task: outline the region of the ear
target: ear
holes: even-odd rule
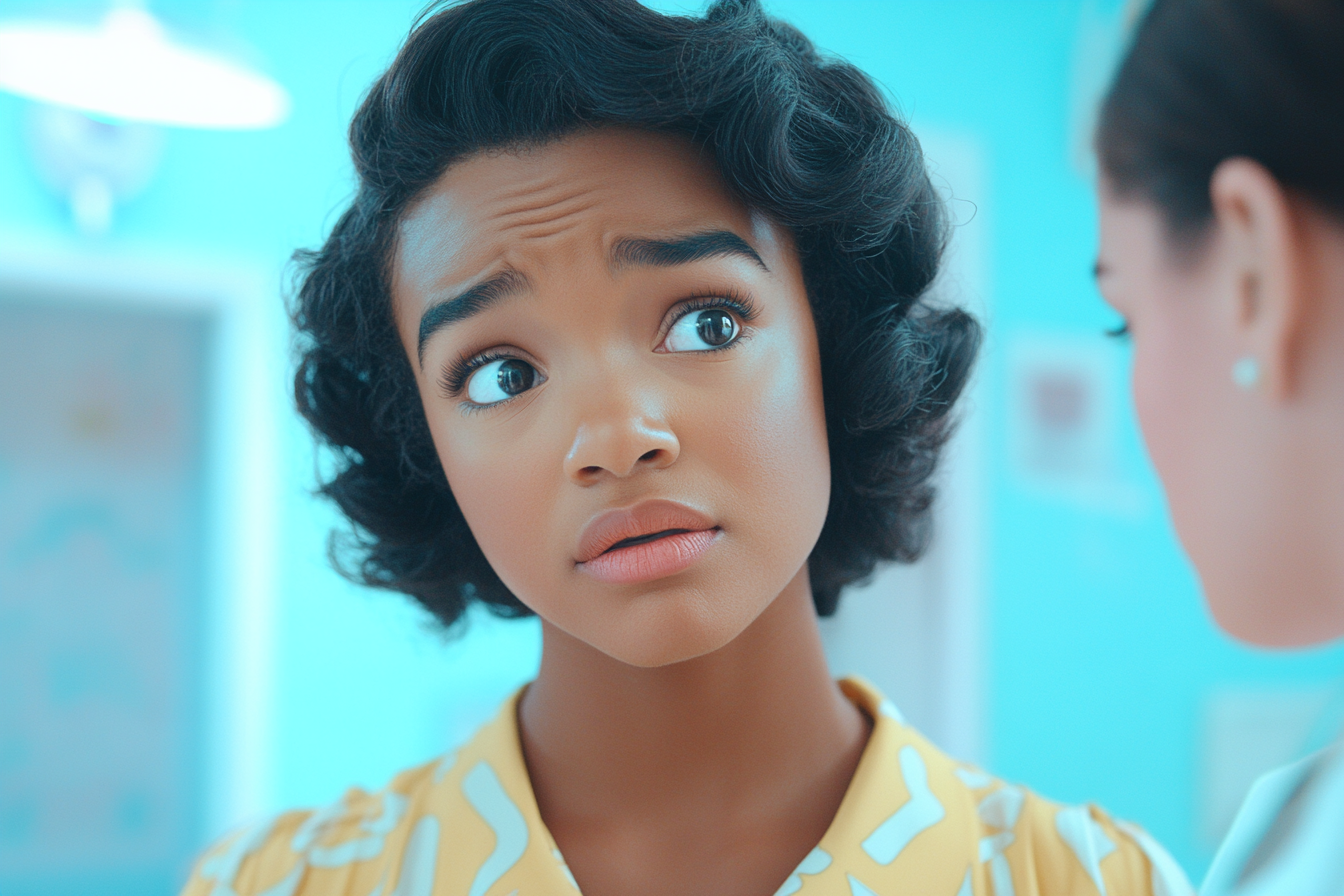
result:
[[[1258,162],[1240,156],[1220,162],[1209,183],[1215,223],[1226,254],[1234,335],[1241,357],[1252,356],[1261,369],[1261,388],[1276,400],[1287,400],[1295,393],[1298,368],[1297,348],[1308,322],[1310,298],[1306,289],[1305,254],[1292,201],[1274,176]]]

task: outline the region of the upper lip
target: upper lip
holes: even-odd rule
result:
[[[592,560],[623,540],[671,530],[696,531],[717,528],[716,523],[703,513],[678,502],[658,499],[641,502],[628,508],[613,509],[601,513],[588,522],[580,536],[576,560],[581,563]]]

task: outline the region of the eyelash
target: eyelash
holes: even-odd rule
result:
[[[440,378],[440,385],[450,397],[458,397],[465,387],[467,380],[475,370],[497,360],[512,359],[518,356],[501,350],[491,350],[475,355],[464,355],[452,361],[444,370]]]
[[[673,307],[665,318],[666,322],[659,335],[659,345],[665,339],[673,324],[688,314],[713,308],[726,308],[737,314],[745,325],[759,317],[759,310],[754,302],[749,296],[734,289],[730,288],[720,291],[697,293]],[[738,337],[728,344],[699,352],[705,354],[733,348],[750,336],[745,330]]]
[[[748,296],[731,288],[726,290],[694,294],[674,307],[666,317],[667,322],[662,328],[658,338],[660,344],[675,321],[688,314],[712,308],[726,308],[736,313],[745,325],[759,316],[759,311],[753,300]],[[516,354],[500,350],[490,350],[476,355],[463,355],[451,362],[444,370],[439,379],[440,387],[451,397],[456,398],[462,393],[468,379],[474,371],[494,361],[517,358]],[[744,333],[731,343],[705,351],[720,351],[733,348],[750,334]]]

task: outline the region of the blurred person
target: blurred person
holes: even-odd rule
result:
[[[1121,314],[1134,345],[1132,389],[1146,444],[1166,489],[1176,530],[1198,571],[1215,621],[1235,638],[1272,648],[1319,644],[1344,635],[1344,3],[1339,0],[1157,0],[1143,21],[1103,106],[1098,130],[1100,227],[1098,282],[1107,301]],[[1252,787],[1205,880],[1205,894],[1344,895],[1344,744],[1340,743],[1265,776]]]
[[[757,2],[716,2],[703,18],[664,17],[631,0],[474,0],[427,16],[367,96],[350,127],[359,191],[321,249],[305,255],[295,317],[304,346],[295,386],[299,408],[338,461],[324,489],[357,528],[347,555],[357,581],[407,593],[449,626],[476,602],[506,616],[539,615],[544,649],[539,674],[460,750],[318,811],[292,811],[228,838],[206,853],[186,893],[275,894],[695,894],[1175,894],[1187,886],[1167,855],[1142,832],[1091,807],[1062,807],[943,755],[867,683],[830,679],[816,621],[880,561],[915,559],[927,541],[932,475],[980,340],[970,316],[926,301],[947,238],[946,221],[914,136],[856,67],[820,56],[798,31],[764,16]]]

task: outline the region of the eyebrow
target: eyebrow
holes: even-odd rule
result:
[[[502,300],[516,295],[529,289],[529,284],[525,276],[514,270],[508,269],[480,283],[449,299],[431,305],[422,315],[419,326],[417,352],[419,364],[423,367],[423,356],[426,343],[439,330],[478,314]]]
[[[718,230],[699,232],[665,240],[630,238],[617,241],[611,251],[611,263],[614,268],[633,266],[671,267],[711,258],[728,257],[740,257],[751,261],[765,271],[770,271],[755,249],[743,239],[730,231]]]

